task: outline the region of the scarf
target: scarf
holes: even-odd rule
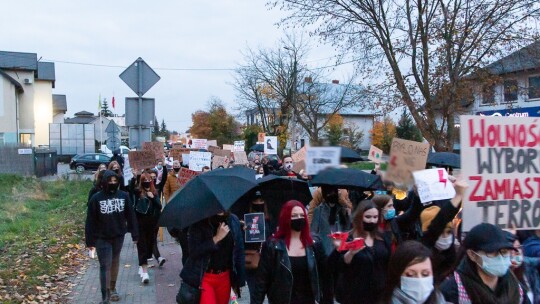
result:
[[[520,299],[519,286],[518,282],[509,270],[507,274],[502,277],[499,277],[495,290],[493,290],[484,284],[477,272],[475,263],[468,258],[466,256],[458,267],[457,272],[458,272],[469,297],[473,304],[512,304],[519,303]]]

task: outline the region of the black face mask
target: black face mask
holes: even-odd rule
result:
[[[114,169],[113,171],[118,174],[120,171],[120,169]]]
[[[377,227],[377,223],[371,223],[363,222],[363,227],[364,231],[370,232],[374,231]]]
[[[222,223],[226,222],[227,218],[227,215],[215,215],[211,217],[210,221],[212,225],[217,227],[218,226]]]
[[[306,220],[303,218],[298,218],[296,219],[292,219],[291,222],[291,229],[298,232],[302,231],[306,224]]]
[[[255,212],[264,212],[265,208],[264,204],[252,204],[252,210]]]
[[[180,168],[173,168],[173,169],[177,174],[180,170]]]
[[[117,191],[119,184],[117,183],[108,183],[108,191],[111,193],[115,193]]]
[[[142,187],[145,189],[149,189],[151,184],[151,182],[142,182]]]

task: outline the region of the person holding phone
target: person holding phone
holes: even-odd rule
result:
[[[364,304],[377,303],[382,292],[386,281],[386,273],[391,251],[391,244],[384,241],[382,235],[379,230],[379,211],[376,205],[370,200],[365,200],[361,202],[353,215],[352,220],[353,229],[349,232],[346,239],[338,239],[334,240],[335,249],[330,256],[328,260],[329,267],[334,270],[333,275],[334,279],[334,291],[336,295],[336,299],[339,303],[348,304]],[[358,249],[352,248],[346,251],[339,251],[342,241],[351,242],[357,239],[364,239],[364,246]]]
[[[298,304],[333,303],[333,296],[331,284],[327,281],[328,277],[325,262],[326,256],[320,242],[315,242],[312,238],[307,220],[307,214],[302,202],[292,200],[284,204],[280,213],[278,229],[274,235],[263,246],[255,283],[254,289],[251,293],[251,304],[263,304],[266,295],[270,304]]]

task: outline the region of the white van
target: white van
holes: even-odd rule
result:
[[[101,152],[110,156],[113,156],[113,151],[112,151],[105,145],[101,145]],[[120,149],[121,153],[124,158],[127,158],[128,152],[132,150],[131,149],[127,147],[122,145],[119,149]]]

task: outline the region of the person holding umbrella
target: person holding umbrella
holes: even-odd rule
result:
[[[244,265],[245,261],[242,234],[238,218],[233,214],[222,211],[211,217],[200,221],[190,226],[188,230],[188,242],[190,250],[190,254],[180,274],[183,281],[182,284],[187,284],[192,287],[197,287],[201,290],[200,303],[228,304],[232,288],[240,298],[240,287],[245,286],[245,272]],[[178,303],[185,303],[185,289],[181,288],[176,298]]]
[[[316,242],[312,239],[309,228],[306,211],[302,203],[298,201],[290,200],[281,209],[278,229],[272,238],[263,245],[255,286],[251,296],[251,304],[262,304],[266,295],[270,304],[296,304],[333,303],[333,296],[331,285],[327,282],[328,277],[326,267],[326,256],[320,242]]]

